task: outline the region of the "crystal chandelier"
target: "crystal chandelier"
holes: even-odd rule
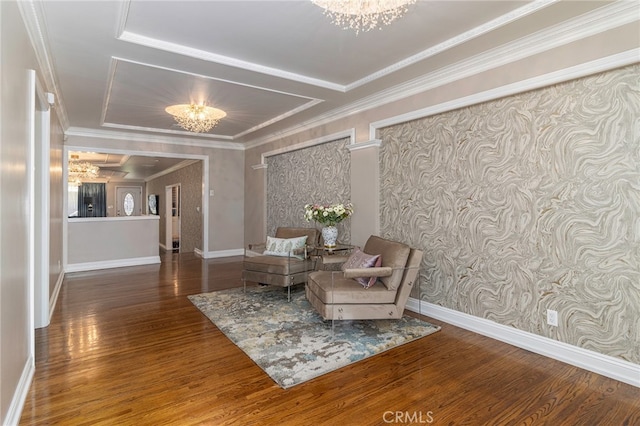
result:
[[[324,9],[324,14],[330,17],[335,25],[345,28],[349,28],[355,30],[356,34],[360,32],[366,32],[384,25],[388,25],[401,17],[407,12],[407,6],[415,3],[417,0],[310,0],[315,4]]]
[[[222,110],[204,105],[189,104],[191,105],[181,104],[167,107],[165,111],[173,116],[179,125],[185,130],[197,133],[207,132],[218,124],[219,120],[228,115]]]
[[[73,184],[79,186],[83,180],[88,179],[96,179],[99,175],[99,167],[91,163],[87,162],[79,161],[79,156],[76,154],[72,154],[71,159],[68,164],[68,181]]]

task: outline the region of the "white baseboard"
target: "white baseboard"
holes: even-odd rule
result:
[[[57,301],[62,285],[64,277],[64,271],[61,271],[55,284],[53,292],[50,296],[49,309],[49,324],[52,318]]]
[[[3,425],[19,425],[21,415],[35,371],[35,363],[34,359],[31,355],[25,364],[24,368],[10,404],[3,422]]]
[[[194,248],[194,253],[197,257],[198,256],[202,258],[205,258],[203,251],[198,248]]]
[[[217,258],[229,257],[236,256],[244,256],[244,249],[230,249],[228,250],[210,251],[205,253],[201,253],[204,255],[202,257],[206,259]]]
[[[529,332],[523,331],[488,320],[423,301],[419,302],[416,298],[409,298],[406,308],[412,311],[474,332],[553,359],[635,386],[640,388],[640,365],[541,336]]]
[[[166,251],[166,247],[165,244],[159,243],[159,247],[164,251]]]
[[[146,265],[153,264],[161,264],[160,256],[151,256],[145,257],[103,261],[69,264],[65,269],[65,273],[73,272],[88,271],[103,269],[106,269],[122,267]]]

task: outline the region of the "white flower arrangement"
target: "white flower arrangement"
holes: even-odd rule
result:
[[[353,207],[350,203],[346,204],[340,204],[322,205],[313,203],[305,205],[305,212],[304,216],[307,222],[313,220],[321,224],[328,226],[334,226],[354,213]]]

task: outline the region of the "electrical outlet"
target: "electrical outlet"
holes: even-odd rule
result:
[[[558,315],[557,311],[549,309],[547,311],[547,321],[548,325],[554,326],[558,326]]]

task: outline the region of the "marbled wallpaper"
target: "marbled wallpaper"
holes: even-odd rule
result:
[[[381,234],[425,249],[421,275],[421,299],[435,304],[635,363],[640,363],[640,64],[593,76],[381,129]],[[560,327],[546,325],[546,309],[558,310]]]
[[[267,158],[267,235],[273,236],[277,227],[281,226],[322,227],[314,222],[307,222],[304,218],[304,206],[309,203],[333,204],[351,202],[350,183],[350,153],[347,148],[350,140],[347,138],[277,155]],[[346,243],[350,243],[350,218],[338,224],[338,241]]]

